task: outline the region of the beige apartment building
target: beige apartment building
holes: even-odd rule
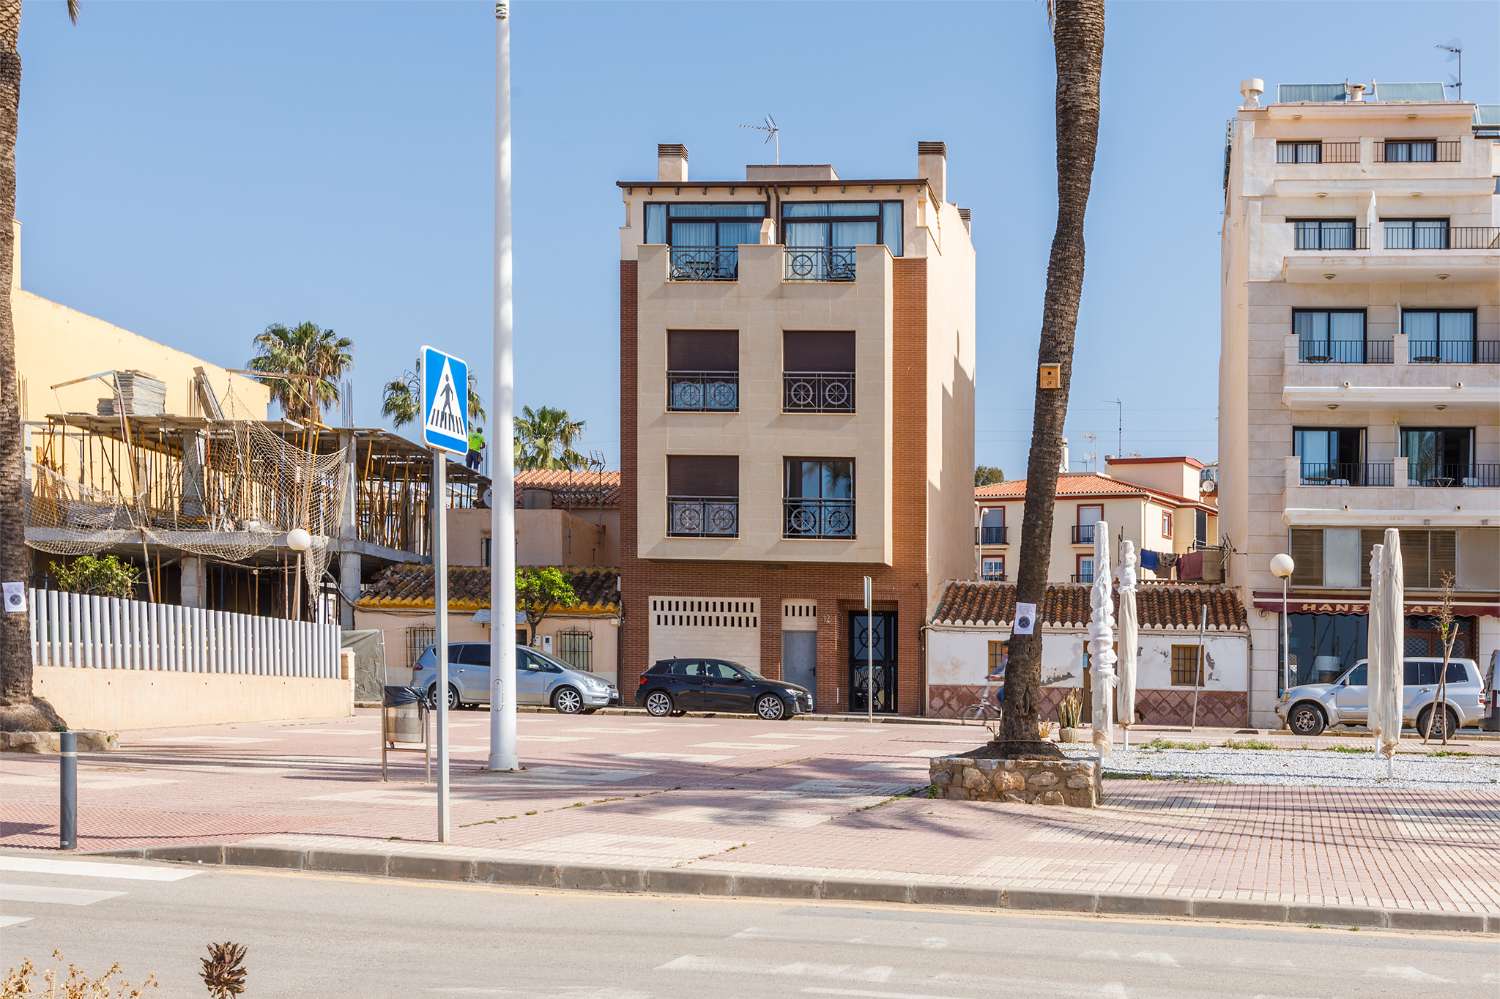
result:
[[[1090,583],[1094,580],[1095,524],[1106,521],[1117,540],[1130,540],[1142,557],[1142,578],[1218,582],[1221,564],[1216,553],[1206,558],[1204,552],[1218,544],[1218,515],[1211,482],[1205,475],[1206,465],[1188,456],[1106,458],[1106,472],[1062,472],[1058,478],[1047,580],[1054,582]],[[1020,478],[975,488],[975,577],[1000,583],[1017,579],[1027,482]]]
[[[1499,108],[1446,99],[1442,84],[1282,84],[1274,101],[1262,102],[1263,82],[1248,79],[1227,135],[1222,263],[1222,335],[1220,381],[1220,483],[1225,532],[1234,544],[1229,580],[1241,590],[1252,636],[1251,713],[1253,724],[1275,726],[1274,703],[1287,683],[1330,680],[1365,654],[1369,550],[1386,527],[1400,529],[1405,570],[1407,654],[1437,651],[1436,608],[1444,575],[1453,573],[1460,630],[1456,655],[1476,657],[1484,668],[1500,643],[1500,226],[1496,177],[1500,175]],[[1297,566],[1290,580],[1288,672],[1282,676],[1280,640],[1281,588],[1268,563],[1280,551],[1291,554]]]
[[[621,494],[622,688],[631,692],[636,676],[661,658],[702,655],[727,658],[811,688],[822,711],[866,709],[865,654],[873,646],[875,711],[921,714],[924,667],[921,630],[945,580],[969,574],[973,555],[966,533],[952,529],[972,515],[975,260],[968,212],[948,200],[946,146],[922,141],[913,171],[885,178],[842,179],[831,165],[749,165],[743,178],[689,180],[686,147],[659,145],[655,178],[620,181],[625,220],[620,229],[622,490]],[[873,579],[873,633],[862,614],[864,576]]]

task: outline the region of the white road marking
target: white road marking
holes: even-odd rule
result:
[[[378,729],[362,730],[335,729],[299,728],[288,728],[279,730],[285,735],[310,735],[356,737],[361,737],[378,741],[381,733]]]
[[[764,734],[753,736],[758,739],[793,739],[805,741],[834,741],[843,737],[836,735],[807,732],[786,731],[782,732]]]
[[[32,917],[28,916],[12,916],[0,915],[0,929],[18,925],[30,921]]]
[[[148,744],[176,744],[180,743],[201,744],[240,745],[271,742],[276,740],[268,738],[241,737],[206,735],[184,735],[182,736],[159,737],[139,741]],[[133,743],[137,740],[127,740]]]
[[[0,871],[33,873],[83,877],[97,877],[124,880],[175,882],[197,875],[200,871],[188,869],[130,865],[70,860],[59,860],[40,857],[8,855],[0,857]]]
[[[1169,954],[1165,952],[1142,951],[1131,955],[1132,960],[1164,967],[1180,967],[1179,962]]]
[[[1388,965],[1369,968],[1366,973],[1365,977],[1378,977],[1393,978],[1412,982],[1435,983],[1451,984],[1451,980],[1428,973],[1414,966],[1405,966]]]
[[[692,971],[722,974],[744,974],[820,978],[877,983],[886,983],[895,970],[889,966],[874,966],[862,967],[853,965],[798,961],[778,965],[764,961],[711,958],[688,954],[656,967],[656,971]],[[859,994],[846,992],[833,994]]]
[[[637,769],[596,770],[591,768],[562,766],[536,766],[518,774],[480,774],[465,778],[466,782],[481,779],[489,783],[506,783],[516,781],[552,784],[597,784],[622,782],[655,775],[653,771]]]
[[[23,902],[80,906],[86,906],[126,894],[118,891],[103,891],[84,889],[62,888],[40,885],[0,884],[0,901]]]
[[[802,994],[809,995],[856,997],[860,999],[949,999],[949,997],[926,993],[900,992],[820,987],[808,987],[801,990]]]
[[[537,742],[560,743],[584,741],[589,737],[583,736],[537,735],[526,733],[520,733],[517,738],[521,742]]]
[[[670,761],[688,763],[712,763],[732,759],[731,755],[691,754],[664,752],[641,752],[622,755],[626,759]]]
[[[708,742],[699,744],[693,744],[692,748],[724,749],[749,751],[758,750],[781,750],[795,748],[795,744],[789,743],[763,743],[741,742]]]

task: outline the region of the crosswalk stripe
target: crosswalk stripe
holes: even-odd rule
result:
[[[0,915],[0,929],[18,925],[29,921],[33,917],[27,916],[10,916]]]
[[[98,902],[122,896],[124,892],[66,888],[38,885],[0,884],[0,901],[41,903],[80,906],[92,905]]]
[[[188,869],[118,864],[24,856],[0,856],[0,871],[47,874],[83,877],[97,877],[122,880],[155,881],[167,882],[178,881],[197,875],[199,871]]]

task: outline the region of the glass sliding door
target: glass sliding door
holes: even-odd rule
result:
[[[1403,331],[1408,337],[1409,358],[1412,363],[1474,363],[1476,340],[1476,310],[1418,310],[1402,310]]]
[[[1400,433],[1400,450],[1408,465],[1408,478],[1411,485],[1428,486],[1460,486],[1473,477],[1473,428],[1414,428],[1402,427]]]
[[[1299,338],[1299,359],[1305,363],[1365,363],[1367,359],[1365,328],[1365,314],[1363,310],[1310,310],[1294,309],[1293,314],[1293,331]]]

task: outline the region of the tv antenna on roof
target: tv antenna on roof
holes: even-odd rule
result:
[[[1457,60],[1457,74],[1453,79],[1452,83],[1444,84],[1445,87],[1453,87],[1456,92],[1456,100],[1462,100],[1462,57],[1463,49],[1461,41],[1456,38],[1447,43],[1438,43],[1435,47],[1448,52],[1448,61]]]
[[[772,116],[767,114],[763,124],[742,124],[738,126],[742,128],[765,132],[766,136],[765,143],[775,143],[775,162],[778,166],[780,160],[779,151],[779,127]]]

